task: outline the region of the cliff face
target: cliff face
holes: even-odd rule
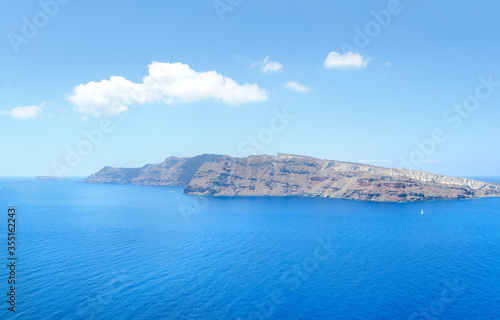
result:
[[[140,168],[118,168],[106,167],[82,181],[92,183],[186,186],[185,193],[196,195],[229,196],[299,196],[326,197],[373,201],[387,201],[394,202],[476,198],[483,197],[500,197],[500,185],[462,178],[458,178],[411,170],[378,167],[368,165],[318,159],[310,157],[282,154],[275,156],[260,155],[243,158],[235,158],[227,156],[205,154],[200,156],[189,158],[170,157],[158,164],[150,164]]]
[[[265,155],[242,158],[234,158],[226,156],[205,163],[201,166],[185,189],[185,193],[197,195],[230,196],[303,196],[339,198],[360,200],[402,202],[407,201],[420,201],[454,199],[462,199],[500,196],[500,185],[461,178],[457,178],[412,170],[384,168],[361,164],[324,160],[309,157],[281,154],[275,157]]]
[[[86,178],[83,182],[88,183],[130,184],[147,185],[185,186],[189,184],[193,176],[201,165],[214,159],[223,157],[219,155],[204,154],[196,157],[188,158],[169,157],[159,164],[148,164],[141,168],[120,168],[106,167],[94,174]]]

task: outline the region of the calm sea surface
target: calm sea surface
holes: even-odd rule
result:
[[[183,195],[182,188],[149,186],[81,184],[76,178],[63,181],[36,181],[31,178],[0,178],[0,191],[0,292],[4,298],[0,305],[0,319],[317,319],[500,319],[500,198],[399,204],[311,198],[208,198]],[[16,273],[17,311],[14,315],[7,310],[7,210],[9,203],[17,207],[17,266]],[[498,178],[482,178],[499,182]]]

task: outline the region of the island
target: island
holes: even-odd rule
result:
[[[394,168],[387,168],[364,164],[321,159],[291,154],[265,155],[258,155],[241,158],[219,155],[206,154],[190,158],[169,157],[159,164],[151,164],[138,168],[120,168],[106,167],[82,181],[86,183],[106,183],[152,185],[183,186],[185,194],[205,196],[292,196],[321,197],[383,202],[406,202],[440,200],[468,199],[487,197],[500,197],[500,184],[492,183],[413,170]]]
[[[64,180],[66,179],[62,177],[52,176],[37,176],[36,175],[35,180]]]

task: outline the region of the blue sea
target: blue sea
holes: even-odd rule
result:
[[[74,178],[63,181],[37,181],[32,178],[0,178],[0,260],[0,289],[3,299],[0,305],[0,319],[232,319],[500,319],[500,198],[416,203],[374,203],[332,199],[289,197],[229,198],[185,196],[179,187],[83,184]],[[17,208],[16,313],[8,312],[7,213],[9,203]],[[500,183],[498,178],[481,178]]]

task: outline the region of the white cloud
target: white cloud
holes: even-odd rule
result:
[[[302,85],[295,81],[290,81],[286,83],[286,87],[293,90],[300,92],[304,92],[304,93],[309,91],[310,89],[309,87]]]
[[[118,76],[113,76],[108,80],[103,80],[99,82],[92,81],[86,84],[82,84],[75,87],[73,93],[68,100],[75,105],[75,109],[79,112],[91,114],[95,116],[108,115],[115,115],[126,111],[128,106],[133,103],[139,103],[143,104],[147,101],[144,84],[137,84]]]
[[[263,61],[259,61],[251,65],[253,66],[251,67],[260,66],[260,70],[265,73],[268,73],[277,72],[281,71],[283,67],[282,64],[278,63],[279,62],[270,61],[269,56],[266,56]]]
[[[391,66],[393,64],[390,62],[386,62],[384,66],[387,67]]]
[[[339,69],[352,68],[365,68],[370,60],[369,58],[363,58],[360,54],[353,52],[348,52],[344,54],[341,54],[337,52],[331,51],[327,57],[324,62],[324,66],[329,69],[335,68]]]
[[[35,105],[31,106],[26,106],[16,107],[8,111],[0,111],[0,115],[1,114],[9,115],[17,119],[25,119],[34,118],[38,116],[42,111],[40,107]]]
[[[126,111],[131,104],[136,103],[143,104],[148,102],[183,103],[196,102],[201,100],[212,99],[232,105],[252,102],[267,101],[268,94],[266,90],[260,88],[255,84],[246,84],[240,85],[233,80],[223,76],[214,71],[202,72],[197,72],[191,69],[188,64],[152,62],[149,66],[149,74],[143,78],[143,83],[135,83],[119,76],[113,76],[108,80],[103,80],[99,82],[91,82],[75,87],[72,95],[67,99],[74,104],[77,111],[98,117],[103,115],[112,116]]]

